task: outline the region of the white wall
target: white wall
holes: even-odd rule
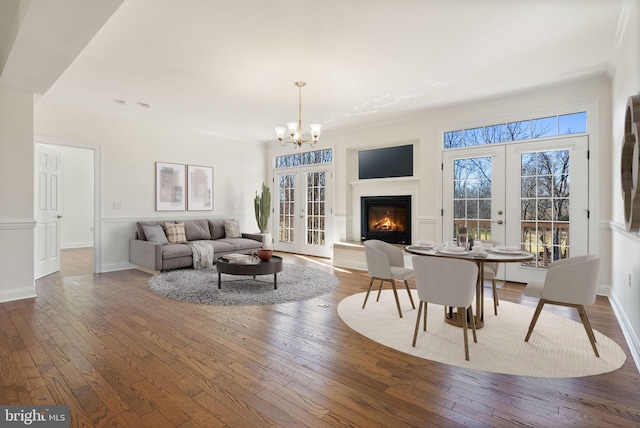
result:
[[[334,241],[358,240],[359,232],[358,201],[353,197],[362,193],[360,184],[349,184],[357,181],[357,151],[369,148],[414,143],[414,175],[417,180],[419,199],[417,216],[418,224],[414,228],[413,241],[419,238],[441,240],[441,174],[440,170],[442,131],[453,130],[460,126],[470,127],[541,116],[547,113],[555,114],[585,109],[589,112],[589,137],[591,154],[590,177],[591,216],[590,227],[590,252],[598,253],[602,244],[609,241],[609,232],[611,176],[610,170],[611,156],[610,148],[611,132],[611,81],[606,77],[602,76],[556,86],[517,93],[508,96],[426,111],[403,120],[360,129],[325,131],[317,148],[334,147],[334,180],[336,185],[334,205]],[[603,253],[604,257],[600,283],[606,287],[610,282],[610,259],[607,253]],[[379,189],[391,185],[412,187],[415,183],[388,180],[374,184]],[[283,149],[274,144],[270,148],[271,156],[282,153]]]
[[[612,87],[612,149],[611,153],[613,166],[611,172],[612,189],[610,197],[612,208],[612,221],[611,225],[612,285],[611,296],[613,305],[617,310],[637,365],[640,366],[640,235],[636,232],[626,232],[619,171],[626,103],[629,96],[640,94],[640,1],[628,2],[630,10],[617,55]]]
[[[33,194],[34,172],[33,121],[33,93],[19,90],[0,85],[0,273],[0,301],[15,300],[35,296],[34,269],[34,199]]]
[[[61,249],[72,248],[93,247],[93,210],[94,202],[93,198],[94,184],[94,155],[93,150],[64,146],[43,145],[62,153],[62,169],[61,212],[60,245]]]
[[[253,196],[265,177],[265,151],[262,145],[230,140],[183,129],[170,128],[141,121],[132,121],[95,114],[65,106],[48,104],[40,101],[35,106],[34,126],[36,135],[101,147],[101,212],[95,214],[100,217],[102,227],[96,241],[101,247],[100,258],[97,262],[98,272],[130,268],[128,261],[128,240],[135,236],[135,221],[151,219],[200,218],[239,218],[243,231],[257,232],[253,210]],[[156,161],[209,166],[214,167],[214,211],[155,212],[155,165]]]

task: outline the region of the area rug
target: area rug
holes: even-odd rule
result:
[[[344,298],[337,307],[338,314],[349,327],[372,340],[404,353],[446,364],[489,372],[535,377],[556,378],[581,377],[609,372],[620,368],[626,359],[625,353],[614,341],[594,330],[600,358],[595,356],[582,324],[543,309],[529,342],[524,341],[535,308],[500,300],[497,317],[493,313],[493,301],[485,296],[485,326],[477,331],[477,343],[473,342],[472,334],[469,329],[469,345],[470,361],[465,361],[462,328],[444,323],[444,309],[440,305],[428,304],[427,333],[420,327],[416,347],[411,347],[418,309],[412,310],[407,297],[399,295],[404,318],[399,318],[392,290],[383,290],[379,303],[370,298],[363,310],[364,292]],[[417,293],[412,289],[417,308],[418,302]]]
[[[306,266],[284,263],[282,272],[277,274],[277,284],[278,288],[274,291],[273,280],[273,275],[263,275],[254,277],[222,274],[222,288],[218,290],[218,274],[216,268],[198,270],[190,269],[183,269],[164,272],[154,276],[149,281],[150,289],[161,296],[193,303],[220,305],[262,305],[277,304],[295,301],[306,300],[319,296],[336,288],[338,284],[337,278],[333,275],[324,271]]]

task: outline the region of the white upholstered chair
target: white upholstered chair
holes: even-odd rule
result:
[[[423,324],[423,331],[427,330],[427,308],[428,302],[457,308],[457,316],[462,318],[462,325],[465,353],[465,359],[469,361],[469,353],[467,327],[467,317],[471,322],[474,342],[477,342],[475,323],[473,316],[472,304],[475,294],[478,275],[478,266],[474,263],[468,261],[456,259],[422,256],[413,256],[412,261],[415,274],[417,290],[420,301],[412,345],[415,347],[420,323],[421,312],[424,307]]]
[[[362,308],[364,309],[375,280],[379,280],[380,284],[378,292],[377,301],[379,300],[381,290],[384,282],[389,282],[393,290],[400,318],[402,318],[402,314],[395,282],[396,280],[403,281],[409,296],[413,310],[415,306],[407,280],[414,276],[413,269],[404,266],[404,256],[402,250],[388,243],[378,240],[366,240],[364,244],[367,267],[371,279]]]
[[[532,319],[525,341],[529,340],[544,304],[550,304],[575,307],[579,314],[596,356],[599,357],[595,337],[587,316],[584,306],[594,304],[596,296],[600,263],[600,255],[585,255],[558,260],[551,263],[547,272],[544,283],[530,283],[526,286],[524,294],[527,296],[536,297],[540,299]]]
[[[497,291],[496,280],[497,273],[499,266],[499,262],[487,262],[483,263],[484,268],[483,271],[485,280],[491,280],[492,284],[493,300],[494,310],[494,314],[497,315],[497,308],[499,305],[499,300]],[[502,244],[497,241],[481,241],[485,244],[489,244],[494,247]]]

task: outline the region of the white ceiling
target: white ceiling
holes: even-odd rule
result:
[[[605,73],[612,68],[626,0],[276,0],[125,0],[44,95],[42,101],[71,105],[108,114],[142,119],[229,136],[242,141],[274,141],[274,127],[297,120],[297,80],[308,82],[303,91],[303,128],[307,130],[310,123],[321,123],[325,131],[389,120],[413,111],[499,95]],[[141,108],[137,103],[149,103],[150,109]],[[126,107],[113,100],[126,100]],[[32,3],[51,4],[47,0]]]

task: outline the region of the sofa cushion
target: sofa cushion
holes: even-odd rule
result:
[[[169,244],[164,231],[160,224],[155,225],[142,225],[142,228],[147,241],[161,244],[162,245]]]
[[[235,246],[227,242],[223,242],[222,240],[213,240],[211,241],[207,241],[213,246],[214,250],[214,259],[217,258],[217,254],[227,252],[235,251]]]
[[[170,244],[162,247],[162,258],[163,260],[181,257],[192,256],[192,251],[190,247],[185,244]]]
[[[215,241],[218,242],[223,242],[233,246],[235,251],[241,251],[246,250],[257,249],[261,248],[262,244],[261,242],[252,239],[242,238],[224,238]]]
[[[165,223],[166,235],[169,243],[176,244],[187,243],[184,226],[184,223]]]
[[[225,238],[241,238],[241,233],[240,228],[239,221],[234,219],[235,220],[224,220]]]
[[[136,223],[137,233],[139,241],[140,240],[146,241],[148,239],[147,238],[144,232],[143,226],[149,226],[160,225],[165,232],[166,234],[165,225],[166,221],[142,221]]]
[[[211,235],[211,239],[215,240],[217,239],[224,238],[225,236],[224,224],[224,220],[220,219],[209,219],[208,221]]]
[[[184,222],[184,226],[186,238],[187,241],[203,240],[207,240],[211,239],[211,237],[208,220],[204,219],[200,219],[196,220],[189,220]]]

